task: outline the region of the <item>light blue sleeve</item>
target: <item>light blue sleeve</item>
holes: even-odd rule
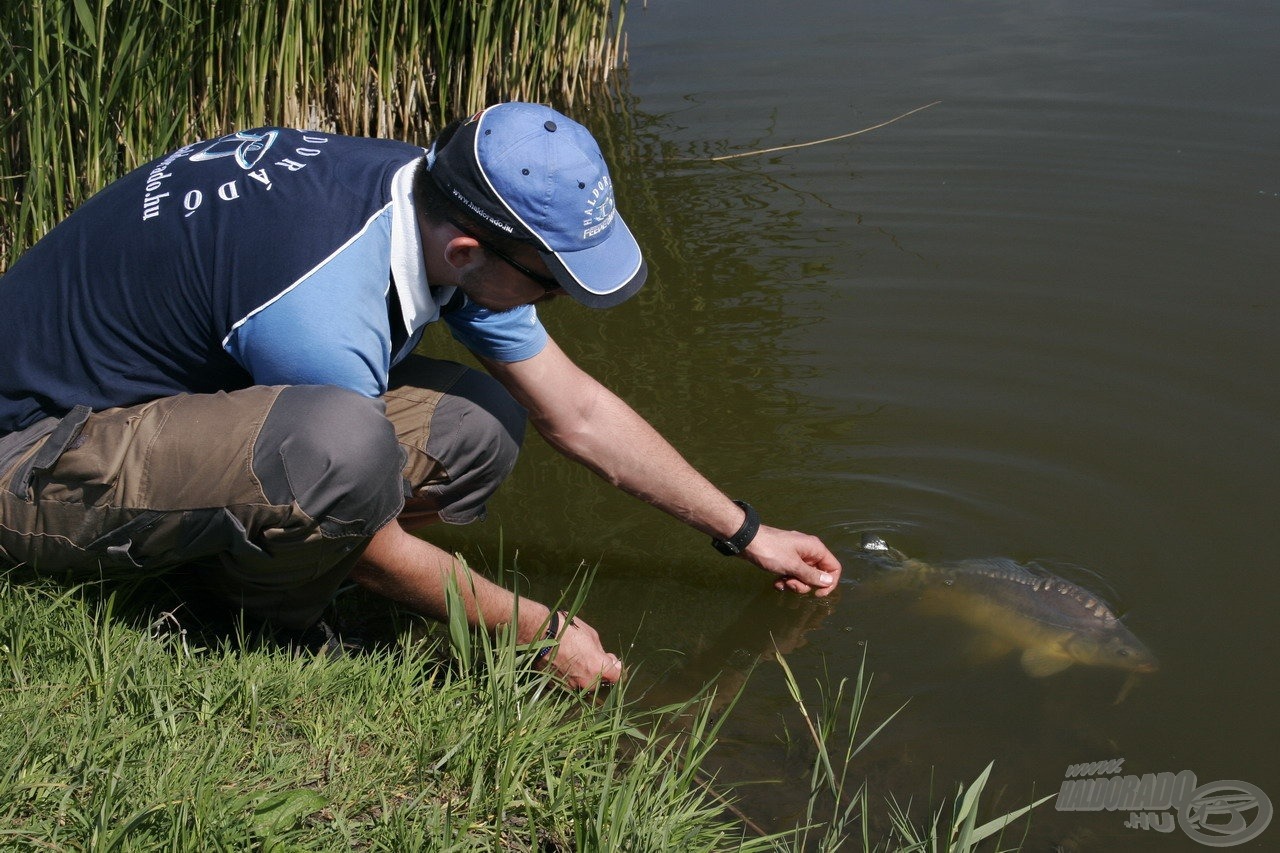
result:
[[[514,362],[526,359],[538,354],[545,348],[548,337],[533,305],[527,305],[500,312],[489,311],[467,299],[460,307],[445,314],[444,318],[454,338],[477,355],[501,362]]]
[[[390,364],[390,321],[385,297],[390,283],[390,212],[374,220],[362,234],[272,302],[253,313],[229,336],[223,348],[249,373],[255,384],[327,384],[343,387],[374,398],[386,391]]]

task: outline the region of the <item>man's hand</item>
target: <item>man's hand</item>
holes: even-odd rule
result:
[[[562,625],[558,633],[558,646],[550,654],[548,664],[568,687],[575,690],[594,690],[601,686],[617,683],[623,673],[622,662],[617,656],[604,650],[596,630],[576,616],[566,624]]]
[[[518,635],[523,643],[540,638],[547,625],[547,609],[537,602],[517,597],[513,593],[476,574],[436,546],[405,532],[397,521],[392,521],[373,537],[351,577],[370,590],[443,622],[449,618],[447,589],[451,575],[455,581],[471,627],[485,625],[490,631],[519,617]],[[570,689],[591,689],[620,680],[623,665],[615,655],[605,652],[595,629],[577,618],[558,628],[558,646],[549,654],[547,663]]]
[[[827,596],[835,589],[839,581],[842,568],[837,559],[817,537],[795,531],[787,531],[761,525],[755,537],[741,555],[763,569],[777,576],[774,586],[779,590],[804,594],[812,591],[819,597]]]

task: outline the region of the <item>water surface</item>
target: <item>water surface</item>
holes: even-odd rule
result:
[[[719,557],[700,537],[565,463],[534,438],[487,524],[448,534],[453,546],[494,555],[500,537],[540,595],[554,595],[581,560],[599,568],[586,614],[615,648],[674,693],[727,672],[730,683],[778,636],[805,686],[854,675],[864,653],[874,677],[872,716],[909,704],[856,767],[876,791],[923,803],[995,762],[993,805],[1010,808],[1060,787],[1067,764],[1123,757],[1127,773],[1193,770],[1201,781],[1245,779],[1280,801],[1276,730],[1277,478],[1280,247],[1280,14],[1270,2],[1118,2],[1113,4],[888,2],[729,3],[659,1],[629,10],[630,69],[617,102],[582,116],[607,141],[625,214],[650,258],[651,282],[636,300],[610,312],[550,305],[546,323],[563,347],[623,395],[732,496],[752,501],[769,523],[815,532],[845,559],[868,529],[923,560],[992,556],[1043,560],[1107,596],[1164,665],[1115,706],[1122,675],[1077,667],[1046,679],[1028,679],[1011,659],[978,666],[962,655],[966,629],[913,614],[905,602],[864,597],[851,585],[826,602],[776,596],[751,566]],[[803,810],[809,758],[776,665],[764,663],[752,675],[717,757],[724,779],[778,779],[742,790],[745,808],[765,827],[788,826]],[[1124,829],[1122,813],[1072,814],[1039,810],[1028,849],[1068,842],[1083,850],[1202,849],[1179,832],[1167,836]],[[722,163],[707,157],[827,137],[870,125],[939,99],[940,105],[856,139]],[[846,558],[850,582],[867,570]]]

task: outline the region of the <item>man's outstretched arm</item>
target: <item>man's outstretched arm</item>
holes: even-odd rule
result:
[[[550,615],[546,606],[515,594],[472,572],[447,552],[405,531],[397,520],[393,520],[374,535],[351,577],[363,586],[422,614],[443,621],[447,620],[446,592],[449,578],[455,577],[467,612],[468,623],[474,627],[483,624],[491,631],[518,618],[517,639],[525,644],[541,639]],[[559,646],[550,659],[550,665],[570,687],[577,689],[592,687],[602,680],[607,683],[617,682],[622,670],[620,659],[603,649],[596,631],[580,619],[575,618],[569,625],[559,628]]]
[[[745,512],[691,466],[660,434],[627,404],[572,362],[552,340],[541,353],[524,361],[505,363],[482,359],[486,367],[530,413],[531,421],[546,440],[566,456],[582,463],[613,484],[711,536],[728,539],[743,524]],[[763,526],[741,555],[774,575],[776,588],[825,596],[835,588],[842,570],[837,560],[820,540],[810,535]]]

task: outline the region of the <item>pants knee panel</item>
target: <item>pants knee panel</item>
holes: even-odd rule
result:
[[[400,472],[404,459],[392,427],[384,415],[382,402],[335,386],[293,386],[282,390],[262,427],[254,447],[253,467],[270,502],[284,504],[295,502],[330,535],[371,535],[398,513],[403,501]]]
[[[496,379],[476,371],[469,371],[452,386],[436,408],[426,449],[428,454],[442,464],[448,474],[447,482],[427,487],[426,491],[444,508],[440,512],[441,519],[451,523],[467,523],[483,516],[485,504],[514,468],[523,439],[527,413]]]

